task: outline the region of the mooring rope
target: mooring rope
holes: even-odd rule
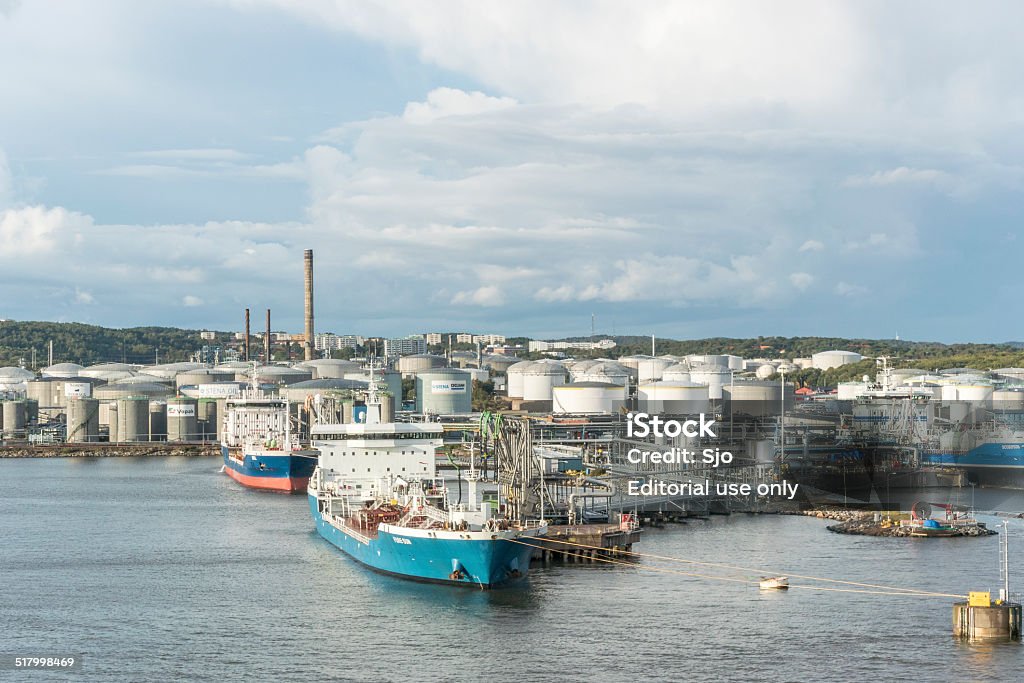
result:
[[[962,595],[896,587],[782,572],[788,576],[803,579],[872,588],[878,588],[884,590],[867,590],[796,584],[790,584],[790,588],[835,592],[922,597],[942,597],[962,599],[966,597]],[[758,580],[743,579],[690,572],[629,562],[610,558],[594,557],[587,555],[555,550],[551,552],[564,552],[575,557],[636,568],[708,579],[758,585]],[[617,550],[620,554],[720,568],[763,574],[776,573],[724,564],[698,561],[624,550]],[[607,550],[601,547],[559,539],[551,542],[595,550]],[[507,539],[512,542],[540,549],[548,549],[543,546],[514,539]]]

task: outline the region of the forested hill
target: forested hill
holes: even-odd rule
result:
[[[199,331],[164,327],[145,327],[118,329],[75,323],[0,321],[0,366],[19,365],[23,360],[27,367],[31,367],[33,348],[36,355],[36,367],[46,366],[49,341],[53,342],[54,362],[73,362],[85,365],[108,362],[122,362],[152,364],[159,357],[160,363],[187,360],[191,354],[205,343],[200,338]]]

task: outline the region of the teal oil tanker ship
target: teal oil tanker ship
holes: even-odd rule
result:
[[[441,424],[381,422],[383,412],[372,382],[362,422],[345,424],[315,424],[312,429],[312,446],[319,451],[319,460],[308,487],[309,507],[318,532],[329,543],[372,570],[410,579],[491,589],[521,580],[527,575],[535,538],[546,534],[546,523],[512,521],[495,516],[491,507],[477,500],[475,470],[465,476],[469,493],[464,502],[453,502],[443,481],[436,478],[436,451],[442,444]]]

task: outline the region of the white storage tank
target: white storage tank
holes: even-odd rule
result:
[[[483,363],[484,367],[489,369],[493,372],[498,373],[507,373],[507,369],[521,360],[513,356],[506,356],[499,354],[491,354],[483,356]]]
[[[837,400],[853,400],[859,396],[863,395],[867,390],[869,385],[864,382],[843,382],[838,384]]]
[[[174,363],[170,363],[147,366],[140,369],[142,373],[153,375],[167,379],[173,380],[178,373],[192,370],[205,368],[206,366],[202,364],[189,362],[178,362]]]
[[[726,355],[727,363],[727,367],[732,370],[737,371],[742,371],[744,368],[744,359],[741,357],[733,355]]]
[[[856,363],[861,361],[863,357],[859,353],[842,350],[833,350],[816,353],[812,355],[812,364],[813,368],[821,370],[828,370],[848,364]]]
[[[523,398],[523,386],[524,382],[523,377],[525,370],[533,364],[533,361],[521,361],[508,367],[506,371],[507,379],[507,396],[511,398]]]
[[[723,386],[732,380],[732,372],[723,366],[706,366],[693,367],[690,372],[691,382],[708,386],[709,390],[709,398],[713,400],[720,400],[723,396]]]
[[[770,363],[765,363],[759,366],[758,366],[755,372],[755,376],[759,379],[767,379],[776,374],[776,367]]]
[[[255,374],[258,382],[262,384],[268,384],[282,386],[294,384],[300,382],[312,380],[312,371],[307,369],[302,369],[283,366],[270,365],[257,367]]]
[[[77,376],[84,377],[92,377],[106,380],[117,379],[134,374],[136,368],[130,365],[122,363],[105,363],[93,365],[80,369]]]
[[[116,442],[144,442],[150,440],[149,429],[149,400],[145,397],[125,397],[117,400],[117,425]]]
[[[710,404],[709,397],[709,387],[702,384],[693,383],[660,381],[652,383],[640,384],[637,389],[638,408],[642,412],[653,414],[689,415],[708,412]]]
[[[204,368],[179,372],[174,379],[175,385],[179,390],[184,386],[196,386],[224,382],[233,382],[235,374],[232,370],[220,370],[209,368]]]
[[[585,370],[575,373],[574,380],[578,382],[592,382],[616,384],[628,388],[632,375],[628,368],[614,361],[605,361],[603,362],[595,362],[585,366]]]
[[[445,357],[429,354],[413,354],[398,358],[398,370],[404,376],[411,376],[421,371],[445,367],[446,361]]]
[[[1024,390],[1020,389],[1000,389],[993,391],[992,398],[992,409],[998,412],[1024,412]]]
[[[524,370],[523,377],[523,400],[528,401],[552,401],[552,391],[555,386],[560,386],[566,383],[567,370],[560,363],[539,361]]]
[[[638,383],[647,383],[657,381],[662,379],[663,371],[674,364],[671,360],[660,358],[646,358],[639,361],[637,365],[638,379]]]
[[[672,382],[682,382],[687,383],[691,382],[690,366],[686,363],[677,363],[665,368],[662,374],[662,380]]]
[[[310,370],[313,376],[312,379],[338,379],[345,378],[346,373],[355,373],[363,371],[360,364],[350,361],[339,359],[314,359],[297,364],[295,368]]]
[[[83,366],[75,363],[65,362],[67,363],[58,363],[42,369],[40,374],[44,377],[68,378],[77,377]]]
[[[471,375],[466,371],[450,368],[439,368],[416,373],[416,411],[423,414],[445,415],[456,414],[464,414],[472,412],[472,386]]]
[[[756,417],[762,417],[780,414],[783,389],[780,382],[771,381],[741,380],[736,381],[723,387],[724,396],[729,402],[729,413],[735,415],[744,414]],[[791,390],[792,385],[787,384],[787,391]]]
[[[585,414],[596,413],[609,414],[618,412],[626,403],[626,386],[601,382],[575,382],[552,388],[552,411],[557,414]]]
[[[718,354],[693,354],[686,357],[688,363],[692,366],[713,366],[727,369],[730,367],[729,360],[729,356]]]
[[[99,402],[95,399],[84,397],[82,398],[73,398],[68,401],[66,423],[66,441],[70,443],[90,443],[98,441],[99,429]]]
[[[174,442],[195,441],[202,438],[198,428],[198,401],[194,398],[179,398],[167,399],[167,441]]]

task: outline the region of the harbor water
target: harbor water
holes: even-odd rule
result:
[[[81,672],[21,672],[21,680],[199,681],[248,680],[458,681],[641,680],[889,681],[1018,681],[1024,678],[1024,648],[1018,644],[965,644],[951,634],[951,598],[880,595],[798,589],[811,582],[794,578],[789,592],[760,591],[754,586],[682,575],[691,572],[739,578],[744,574],[646,559],[640,564],[672,571],[602,565],[537,567],[520,587],[487,592],[421,584],[375,574],[344,556],[316,535],[305,498],[244,489],[220,472],[219,458],[159,458],[0,460],[0,621],[2,654],[84,656]],[[830,534],[825,520],[804,517],[732,515],[648,530],[636,550],[644,553],[761,568],[776,574],[802,574],[958,594],[998,588],[999,537],[948,539],[878,538]],[[1024,494],[981,490],[974,492],[979,509],[1024,510]],[[1018,590],[1024,588],[1024,520],[1012,519],[1011,569]],[[18,680],[9,670],[0,679]]]

